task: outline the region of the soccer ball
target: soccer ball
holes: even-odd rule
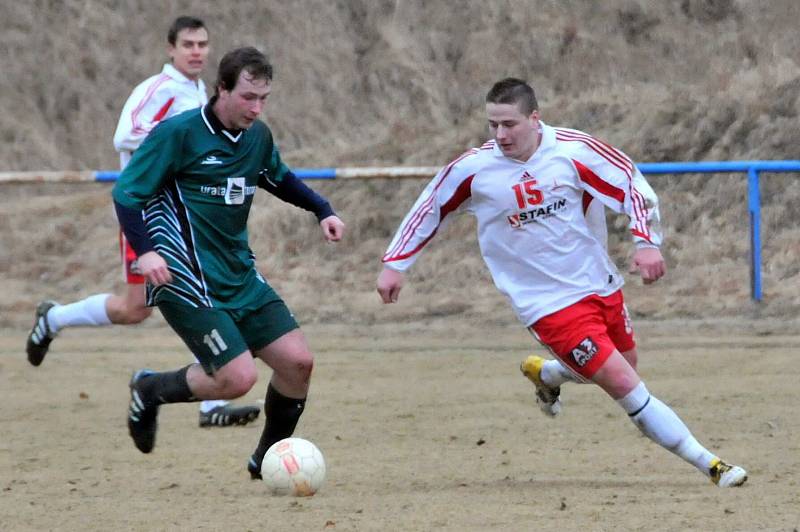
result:
[[[300,497],[314,495],[324,482],[326,471],[325,460],[320,450],[311,442],[304,439],[291,437],[281,440],[272,445],[266,453],[262,462],[261,471],[263,480],[274,494],[281,495],[291,495]]]

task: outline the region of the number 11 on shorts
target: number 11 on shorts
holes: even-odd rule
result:
[[[212,329],[212,331],[208,334],[204,335],[203,341],[209,348],[214,356],[219,355],[223,351],[225,351],[228,347],[216,329]]]

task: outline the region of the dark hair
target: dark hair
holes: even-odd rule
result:
[[[167,40],[170,45],[175,46],[179,32],[185,29],[195,29],[206,28],[204,22],[198,18],[190,16],[180,16],[174,20],[168,31]]]
[[[516,78],[506,78],[495,83],[486,96],[486,103],[507,104],[516,104],[524,115],[529,115],[534,111],[539,109],[534,90],[526,81]]]
[[[273,77],[273,68],[265,55],[255,48],[251,47],[243,47],[227,52],[221,60],[219,65],[215,90],[216,95],[222,89],[228,91],[233,90],[242,71],[246,71],[254,79],[263,79],[271,81]]]

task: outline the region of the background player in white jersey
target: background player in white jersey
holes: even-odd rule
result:
[[[442,169],[421,194],[399,228],[383,258],[384,268],[378,278],[377,289],[384,303],[396,302],[407,271],[431,238],[447,223],[449,214],[463,210],[476,216],[480,251],[499,290],[507,296],[519,318],[558,360],[529,357],[522,364],[523,373],[534,383],[542,409],[551,416],[559,412],[560,385],[570,380],[590,380],[598,385],[622,407],[639,429],[649,438],[690,463],[721,487],[739,486],[748,478],[744,468],[727,464],[700,444],[669,406],[652,396],[636,372],[636,347],[621,288],[624,281],[606,252],[605,241],[588,225],[585,211],[593,200],[630,217],[630,228],[636,247],[633,262],[645,283],[655,282],[666,273],[661,253],[657,197],[628,156],[582,131],[550,127],[541,121],[534,91],[525,81],[509,77],[496,83],[485,98],[491,140],[479,148],[470,150]]]
[[[206,67],[209,50],[209,37],[204,22],[197,17],[181,16],[174,20],[167,33],[167,51],[171,61],[163,66],[161,73],[150,77],[135,87],[124,106],[114,135],[114,147],[119,152],[121,169],[125,168],[133,153],[156,124],[180,113],[203,106],[208,100],[205,84],[200,77]],[[120,230],[120,247],[127,286],[124,295],[97,294],[71,304],[60,305],[52,301],[44,301],[39,304],[33,329],[28,338],[26,349],[29,362],[36,367],[41,364],[55,335],[63,328],[78,326],[104,326],[114,324],[137,324],[148,318],[153,310],[145,305],[144,279],[138,268],[136,255]],[[261,409],[256,406],[237,407],[221,401],[203,401],[200,407],[199,426],[223,426],[245,424],[257,418]]]

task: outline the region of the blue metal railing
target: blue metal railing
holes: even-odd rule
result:
[[[719,173],[746,173],[748,178],[748,208],[750,220],[750,248],[751,298],[757,301],[762,301],[761,249],[760,226],[760,197],[759,176],[760,172],[800,172],[800,160],[757,160],[753,161],[686,162],[642,163],[636,165],[643,174]]]
[[[759,175],[762,172],[800,172],[800,160],[757,160],[751,161],[684,162],[642,163],[636,164],[643,174],[727,173],[746,173],[748,178],[748,208],[750,220],[750,246],[751,298],[757,301],[762,300]],[[295,175],[303,179],[325,179],[383,177],[422,177],[434,175],[438,168],[429,167],[409,168],[398,167],[385,169],[377,168],[294,168]],[[94,171],[94,180],[105,182],[116,181],[119,171]]]

